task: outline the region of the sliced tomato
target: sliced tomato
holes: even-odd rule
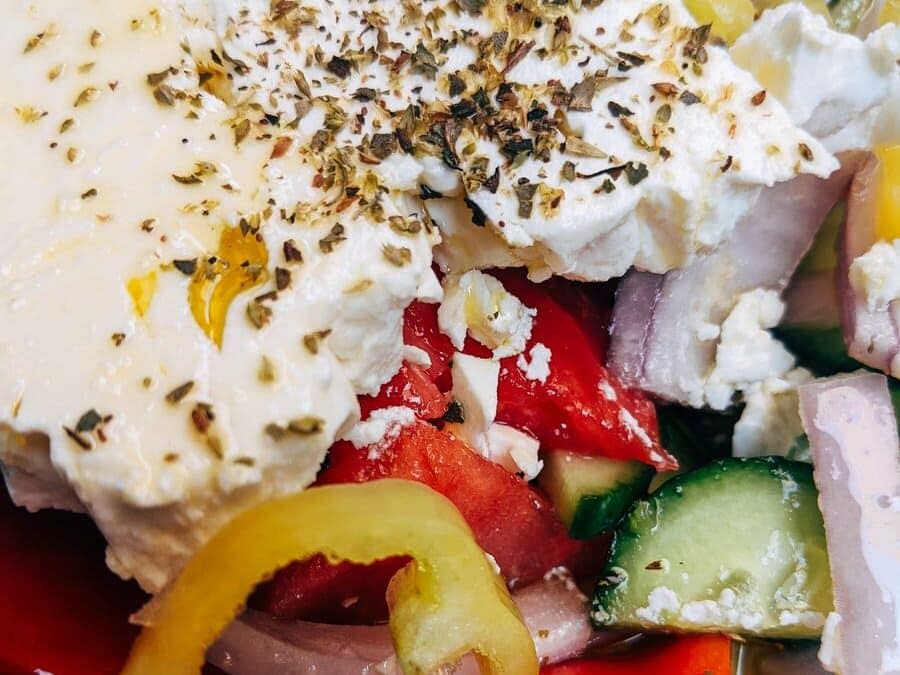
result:
[[[396,441],[375,456],[344,441],[331,448],[328,465],[319,476],[319,484],[363,482],[385,477],[403,478],[422,482],[448,497],[459,509],[472,529],[479,544],[494,557],[507,580],[514,584],[524,585],[540,578],[550,569],[561,564],[580,564],[585,544],[570,539],[546,497],[513,474],[477,454],[467,445],[450,434],[423,422],[403,428]],[[333,567],[315,559],[292,564],[278,573],[271,584],[258,594],[257,601],[262,608],[281,617],[319,618],[334,621],[370,622],[385,618],[384,592],[392,572],[399,568],[400,561],[384,561],[376,568],[344,564]]]
[[[540,675],[731,675],[731,639],[724,635],[694,635],[689,636],[647,638],[633,649],[601,657],[574,660],[566,663],[543,668]]]
[[[495,273],[508,290],[537,311],[527,351],[540,342],[551,351],[550,374],[544,382],[528,379],[517,364],[518,356],[501,359],[497,420],[535,435],[544,448],[565,449],[585,454],[642,461],[662,471],[677,468],[677,460],[664,450],[660,443],[654,404],[640,392],[626,388],[604,367],[612,298],[607,286],[598,287],[557,279],[541,284],[530,283],[520,272],[502,271]],[[429,373],[444,391],[450,387],[448,368],[454,350],[448,338],[438,331],[436,306],[415,302],[407,312],[405,334],[407,343],[425,350],[433,360]],[[489,351],[469,338],[463,351],[476,356],[487,356]]]
[[[453,502],[469,524],[482,548],[493,556],[510,584],[523,584],[539,579],[548,569],[565,562],[579,550],[581,544],[570,539],[546,497],[518,477],[474,452],[468,445],[451,434],[424,423],[417,423],[404,428],[395,442],[372,459],[366,449],[358,450],[348,443],[339,443],[331,449],[329,466],[320,474],[319,482],[323,484],[368,481],[386,477],[402,478],[419,481],[435,489]]]
[[[393,406],[404,406],[412,409],[418,418],[426,420],[439,418],[445,413],[448,401],[448,395],[440,390],[428,374],[427,369],[415,364],[404,362],[396,375],[384,385],[376,396],[360,396],[359,401],[363,419],[367,418],[372,411]]]
[[[439,331],[437,315],[438,304],[415,301],[407,307],[404,316],[404,323],[403,332],[405,344],[417,347],[427,353],[430,358],[430,365],[425,370],[427,376],[443,390],[448,390],[451,383],[449,377],[449,364],[455,350],[449,338]]]

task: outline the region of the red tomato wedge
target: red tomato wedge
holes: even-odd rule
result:
[[[493,556],[510,583],[523,584],[539,579],[549,569],[566,561],[580,549],[580,543],[570,539],[546,497],[513,474],[480,456],[461,440],[426,423],[418,422],[404,428],[395,442],[371,460],[367,449],[358,450],[349,443],[337,443],[331,450],[329,466],[320,474],[319,483],[324,484],[368,481],[388,477],[416,480],[443,494],[455,504],[472,529],[480,546]]]
[[[642,644],[631,650],[607,656],[576,660],[542,669],[540,675],[731,675],[731,639],[724,635],[694,635],[688,636],[649,638]]]
[[[612,298],[606,287],[595,287],[559,279],[539,284],[530,283],[520,272],[502,271],[495,274],[508,290],[537,312],[526,353],[539,342],[551,350],[550,373],[545,382],[527,379],[517,364],[518,356],[501,359],[497,421],[534,434],[545,448],[569,450],[585,454],[646,462],[661,471],[677,469],[677,460],[661,447],[654,404],[641,393],[624,387],[604,366]],[[426,371],[445,392],[450,386],[448,368],[454,349],[448,338],[439,332],[436,305],[413,303],[406,314],[405,341],[429,353],[433,365]],[[469,338],[463,351],[476,356],[488,356],[489,351]]]
[[[138,629],[128,623],[128,615],[138,609],[147,599],[134,584],[121,581],[105,567],[103,539],[88,518],[81,515],[51,511],[32,514],[11,504],[0,481],[0,599],[0,671],[5,675],[30,675],[38,668],[59,675],[113,675],[120,671]]]
[[[384,385],[376,396],[359,396],[362,419],[366,419],[372,411],[394,406],[404,406],[412,409],[417,418],[426,420],[439,418],[445,413],[448,402],[448,395],[440,390],[430,377],[426,369],[416,364],[403,363],[399,371],[389,382]]]
[[[346,442],[337,443],[330,452],[329,463],[319,477],[319,484],[362,482],[385,477],[404,478],[422,482],[449,498],[458,508],[472,529],[479,544],[495,558],[506,578],[512,583],[523,585],[541,578],[548,570],[560,564],[575,562],[584,545],[569,538],[546,497],[516,476],[476,454],[470,447],[450,434],[423,422],[403,428],[395,442],[370,459],[368,449],[358,449]],[[282,617],[316,617],[336,621],[368,622],[385,617],[384,592],[391,573],[400,567],[399,561],[383,561],[376,570],[356,565],[323,566],[324,560],[313,559],[293,564],[278,573],[271,584],[262,590],[257,599],[262,608]]]

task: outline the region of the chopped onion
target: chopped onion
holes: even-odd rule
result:
[[[897,318],[900,305],[897,301],[880,310],[870,310],[865,297],[850,285],[850,267],[855,259],[866,252],[878,239],[875,229],[875,220],[880,162],[876,156],[870,155],[853,180],[848,199],[846,218],[842,229],[840,242],[838,279],[844,339],[850,355],[864,364],[897,376],[900,372],[892,372],[892,363],[900,350],[900,325]]]
[[[820,380],[800,387],[801,414],[813,457],[815,481],[819,490],[834,589],[837,616],[829,616],[829,625],[837,624],[839,635],[837,642],[823,638],[823,654],[831,653],[828,665],[847,675],[875,675],[900,672],[900,452],[895,415],[885,377],[875,373],[863,373]]]
[[[730,310],[737,295],[760,287],[782,291],[808,248],[827,213],[843,195],[863,157],[862,153],[846,153],[841,156],[842,167],[825,180],[805,175],[763,190],[753,209],[743,218],[728,241],[717,250],[686,268],[660,276],[633,270],[627,274],[618,291],[611,330],[610,367],[629,385],[641,388],[662,398],[694,405],[702,405],[698,395],[715,361],[716,341],[698,336],[698,325],[720,325]]]
[[[225,631],[207,653],[208,662],[233,675],[291,675],[314,672],[318,675],[401,675],[387,626],[342,626],[276,619],[260,611],[248,610]],[[596,637],[589,622],[585,598],[567,577],[550,578],[516,592],[513,596],[534,639],[537,653],[542,663],[554,663],[582,653]],[[468,655],[448,670],[456,675],[476,675],[479,671],[475,659]]]

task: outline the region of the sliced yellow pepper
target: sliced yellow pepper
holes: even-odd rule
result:
[[[876,233],[879,238],[888,241],[900,238],[900,145],[878,147],[876,150],[876,154],[881,163],[881,173],[878,188],[878,196],[876,216]]]
[[[740,36],[753,22],[756,9],[751,0],[686,0],[685,4],[699,24],[712,24],[711,31],[713,35],[721,38],[730,44]]]
[[[289,562],[323,552],[333,561],[344,560],[363,563],[406,554],[415,560],[393,579],[389,593],[390,628],[400,665],[406,674],[428,674],[472,651],[485,672],[495,675],[537,675],[538,667],[533,641],[508,593],[502,578],[493,570],[458,511],[447,499],[421,484],[392,478],[360,484],[317,487],[254,507],[233,520],[197,553],[163,597],[156,621],[139,635],[122,675],[196,675],[202,665],[205,650],[235,616],[255,584]]]
[[[888,23],[894,23],[900,25],[900,0],[886,0],[882,7],[879,17],[879,25],[884,25]]]

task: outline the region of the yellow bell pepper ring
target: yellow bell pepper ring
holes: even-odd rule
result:
[[[155,621],[138,636],[122,675],[196,675],[202,666],[206,649],[234,618],[257,583],[290,562],[323,552],[330,560],[369,563],[392,556],[406,555],[415,559],[392,580],[388,594],[391,633],[401,668],[408,674],[428,674],[470,652],[477,658],[483,672],[493,675],[537,675],[538,664],[533,641],[503,582],[475,541],[468,526],[450,501],[420,483],[386,478],[368,483],[317,487],[251,508],[226,525],[193,557],[162,597]]]

